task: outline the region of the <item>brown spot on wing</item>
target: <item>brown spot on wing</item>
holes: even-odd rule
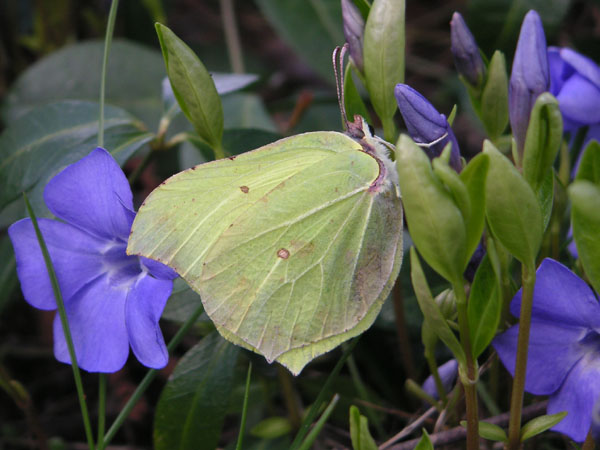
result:
[[[277,256],[282,259],[288,259],[290,255],[289,251],[287,249],[283,248],[282,248],[277,251]]]
[[[247,194],[249,191],[249,187],[247,186],[240,186],[240,189],[242,192]]]

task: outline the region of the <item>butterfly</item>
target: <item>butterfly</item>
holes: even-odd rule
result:
[[[393,146],[374,135],[365,120],[359,116],[349,123],[345,116],[337,69],[338,94],[348,132],[322,131],[299,134],[242,154],[192,167],[169,178],[151,193],[142,205],[134,221],[127,252],[157,260],[173,268],[200,296],[206,312],[226,339],[263,355],[269,362],[278,361],[296,375],[311,360],[368,329],[375,320],[399,273],[402,257],[402,210],[396,168],[389,156]],[[338,47],[334,53],[334,68],[337,55],[343,64],[344,50]]]

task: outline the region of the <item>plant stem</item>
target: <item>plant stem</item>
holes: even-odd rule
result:
[[[510,411],[508,450],[518,450],[521,445],[520,438],[520,434],[522,407],[524,392],[526,370],[529,339],[534,288],[536,276],[535,267],[530,267],[524,264],[522,267],[522,290],[517,349],[514,378],[512,387]]]
[[[295,431],[300,428],[302,420],[302,409],[299,403],[299,397],[295,389],[292,375],[282,365],[277,365],[277,372],[279,381],[281,385],[283,398],[288,412],[290,422]]]
[[[111,7],[109,13],[105,37],[105,41],[101,77],[99,103],[99,117],[98,124],[99,122],[98,137],[98,146],[103,148],[104,142],[104,108],[105,94],[106,74],[108,61],[108,57],[112,39],[119,0],[112,0]]]
[[[394,306],[395,320],[400,355],[406,375],[406,378],[416,379],[417,376],[414,363],[406,321],[404,309],[404,298],[401,283],[397,282],[392,291],[392,297]]]
[[[389,117],[385,118],[381,118],[384,134],[384,139],[389,142],[395,144],[397,137],[396,127],[394,122],[393,117]]]
[[[106,393],[106,375],[103,373],[99,373],[99,392],[98,419],[97,450],[104,450],[104,443],[103,438],[105,430],[105,415]]]
[[[248,370],[247,372],[245,392],[242,410],[242,413],[238,438],[236,446],[236,450],[242,450],[243,440],[244,433],[246,424],[247,412],[249,394],[250,384],[252,369],[252,362],[249,362]]]
[[[467,426],[467,450],[477,450],[479,446],[478,419],[478,403],[476,386],[478,375],[473,357],[470,336],[467,311],[467,300],[462,280],[453,283],[453,289],[455,294],[457,307],[460,339],[466,356],[466,379],[461,375],[461,380],[464,389],[465,395]]]
[[[44,258],[47,270],[52,286],[62,327],[68,350],[79,402],[89,450],[95,450],[93,435],[79,369],[63,299],[51,258],[39,227],[37,220],[26,194],[23,193],[25,204],[33,225],[40,248]]]
[[[139,400],[158,372],[156,369],[150,369],[144,377],[119,414],[105,435],[103,443],[106,447],[108,445],[124,422],[133,408]],[[201,304],[182,326],[168,344],[167,348],[170,354],[180,342],[189,329],[190,329],[204,310]]]
[[[229,58],[232,70],[235,73],[244,73],[244,66],[240,40],[239,37],[235,16],[235,11],[233,3],[233,0],[220,0],[221,12],[226,43],[228,50]]]

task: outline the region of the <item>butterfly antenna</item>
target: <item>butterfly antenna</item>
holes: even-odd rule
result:
[[[446,132],[440,137],[429,143],[415,143],[420,147],[429,148],[437,144],[443,140],[448,136],[448,133]]]
[[[344,124],[346,130],[349,130],[349,124],[345,107],[344,88],[344,59],[347,49],[348,44],[345,44],[341,47],[338,46],[334,49],[332,57],[333,67],[336,83],[338,102]]]

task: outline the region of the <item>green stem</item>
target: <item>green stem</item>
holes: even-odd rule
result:
[[[107,446],[113,438],[126,419],[133,408],[137,403],[158,372],[156,369],[150,369],[140,383],[125,405],[122,409],[104,437],[104,445]],[[168,344],[167,348],[170,354],[173,350],[180,342],[189,329],[190,329],[204,310],[201,304],[187,320]]]
[[[474,359],[473,359],[468,320],[467,307],[467,301],[462,279],[452,284],[457,303],[458,321],[460,338],[466,357],[466,378],[461,375],[461,381],[463,385],[465,396],[467,423],[467,450],[478,450],[479,446],[478,419],[478,403],[476,386],[478,375]]]
[[[412,353],[409,336],[407,328],[404,307],[404,298],[401,283],[397,282],[392,291],[392,296],[394,308],[396,329],[401,361],[402,359],[402,365],[406,374],[406,378],[416,379],[417,374]]]
[[[104,442],[103,438],[105,430],[105,425],[106,385],[106,375],[103,373],[99,373],[99,394],[98,417],[98,427],[97,450],[104,450]]]
[[[301,406],[299,403],[299,397],[294,386],[293,378],[289,371],[280,365],[277,365],[277,372],[280,384],[281,384],[283,398],[288,412],[290,422],[294,430],[299,430],[302,420],[302,415]]]
[[[534,287],[536,278],[535,267],[529,267],[523,264],[522,269],[522,283],[521,308],[519,322],[519,329],[514,377],[512,387],[510,411],[509,426],[509,433],[508,450],[518,450],[521,446],[520,437],[522,407],[524,392],[529,340]]]
[[[225,158],[225,152],[221,144],[220,143],[218,147],[214,147],[213,149],[215,157],[215,160],[219,160]]]
[[[395,144],[397,137],[397,132],[395,123],[393,117],[387,117],[381,118],[384,134],[384,139],[389,142]]]
[[[68,321],[63,299],[51,258],[41,232],[35,215],[26,194],[23,193],[24,199],[28,213],[31,219],[44,259],[53,290],[61,323],[69,354],[79,402],[87,440],[89,450],[95,450],[94,440],[86,402],[80,373]]]
[[[351,354],[347,360],[347,364],[355,389],[358,394],[360,399],[369,403],[370,401],[369,395],[360,375],[357,365]],[[379,418],[371,408],[367,408],[365,413],[370,423],[376,428],[377,432],[380,437],[385,435],[385,432]]]
[[[249,362],[248,370],[247,372],[245,392],[242,410],[242,413],[238,438],[236,446],[236,450],[242,450],[243,440],[245,429],[246,424],[247,412],[249,393],[251,376],[252,368],[252,362]]]
[[[245,71],[239,35],[235,17],[235,12],[233,2],[233,0],[220,0],[221,12],[226,44],[228,49],[229,59],[233,72],[239,74]]]
[[[433,352],[426,349],[425,353],[425,357],[429,367],[430,371],[435,383],[436,389],[438,393],[440,399],[443,405],[446,405],[447,401],[447,394],[444,388],[441,378],[439,374],[438,368]]]
[[[325,400],[325,398],[332,385],[348,357],[356,345],[360,337],[357,337],[352,340],[345,349],[340,359],[334,368],[330,373],[322,388],[305,417],[301,426],[294,440],[290,446],[290,450],[298,449],[309,430],[312,423],[316,417],[322,404]]]
[[[313,448],[313,444],[316,439],[321,431],[327,420],[332,413],[336,405],[339,400],[339,394],[336,393],[317,422],[299,448],[299,450],[309,450]]]
[[[102,66],[100,90],[99,107],[99,115],[98,146],[103,148],[104,144],[104,113],[105,91],[106,75],[109,53],[112,39],[119,0],[112,0],[111,7],[109,13],[105,37],[105,42]]]

